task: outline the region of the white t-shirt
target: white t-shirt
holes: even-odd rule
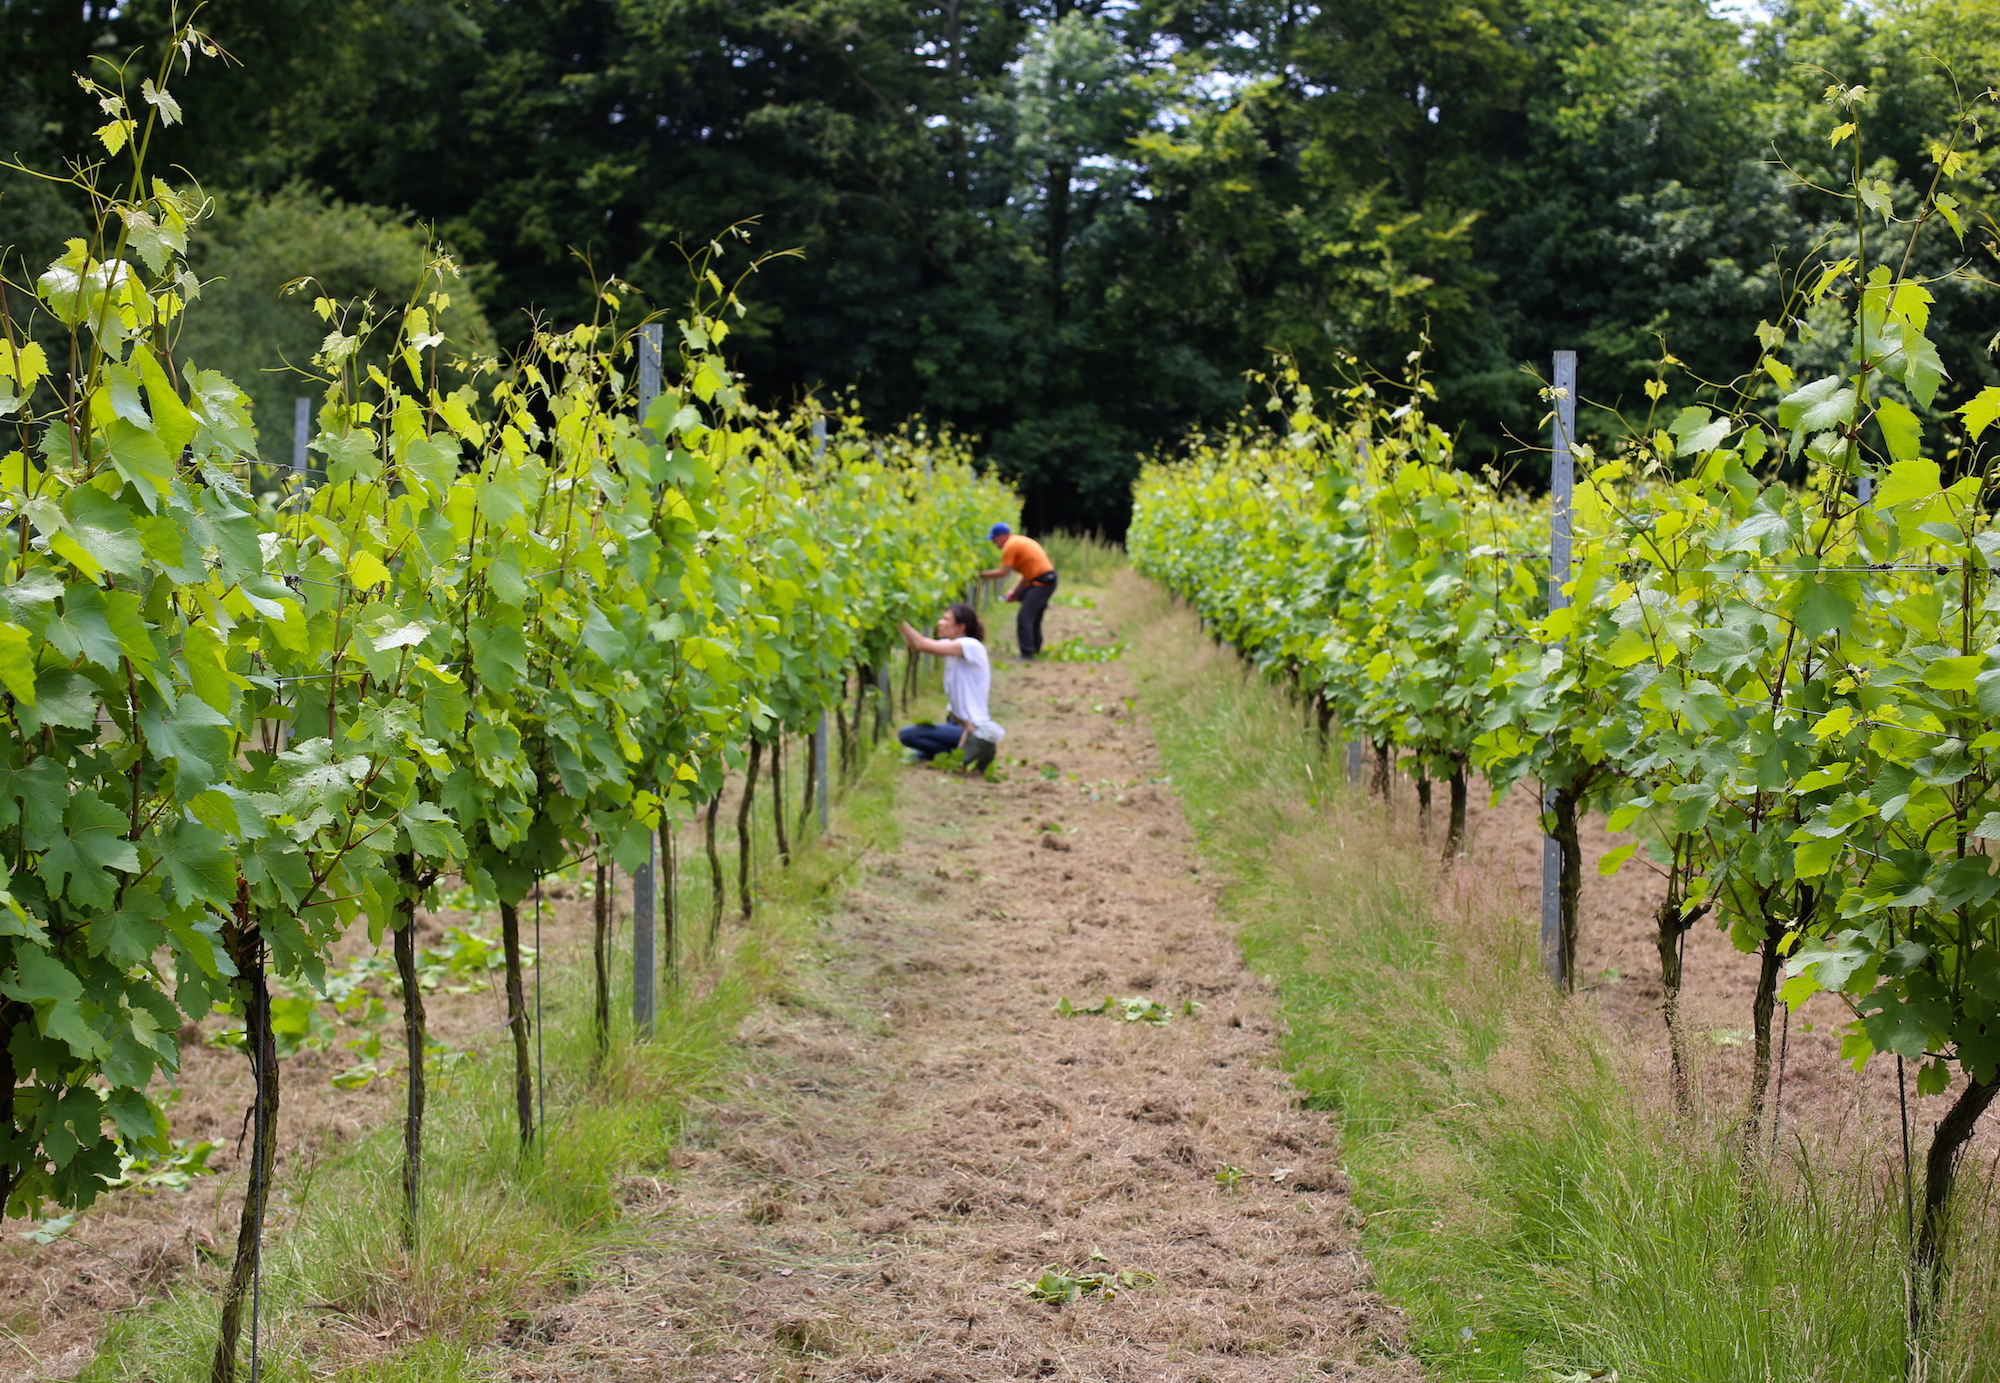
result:
[[[943,679],[949,709],[958,720],[972,727],[979,738],[997,744],[1004,738],[1005,730],[991,719],[989,710],[990,664],[987,652],[979,640],[969,637],[956,639],[959,657],[945,657]]]

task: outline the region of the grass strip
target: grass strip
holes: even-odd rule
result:
[[[682,942],[686,985],[663,992],[656,1039],[631,1041],[629,991],[615,998],[611,1055],[598,1065],[592,1028],[592,961],[587,949],[551,956],[543,980],[549,1125],[535,1149],[520,1151],[512,1106],[512,1067],[502,1034],[479,1059],[434,1082],[427,1126],[424,1229],[414,1254],[404,1250],[397,1234],[402,1131],[394,1121],[317,1160],[281,1172],[279,1228],[265,1242],[262,1363],[266,1379],[446,1383],[491,1377],[478,1358],[487,1346],[589,1287],[608,1255],[645,1234],[624,1215],[619,1183],[630,1176],[672,1175],[671,1153],[695,1102],[726,1096],[741,1065],[734,1033],[752,1011],[811,982],[797,962],[817,938],[826,906],[860,852],[895,850],[896,756],[885,746],[839,805],[835,839],[796,849],[790,869],[777,865],[767,812],[760,813],[758,907],[749,928],[737,922],[733,895],[723,925],[723,955],[704,965],[699,943]],[[118,1319],[80,1383],[200,1383],[207,1378],[218,1309],[215,1271],[204,1270],[175,1285],[161,1300]],[[697,851],[684,848],[677,897],[685,936],[705,933],[710,894]],[[614,973],[630,976],[629,951]]]
[[[2000,1277],[1991,1197],[1963,1212],[1950,1297],[1913,1367],[1907,1353],[1901,1183],[1876,1153],[1796,1142],[1770,1160],[1740,1158],[1733,1089],[1703,1092],[1694,1115],[1676,1119],[1643,1039],[1602,1022],[1584,1000],[1558,1005],[1538,967],[1534,924],[1477,864],[1446,871],[1413,827],[1340,783],[1339,752],[1321,745],[1304,712],[1228,651],[1215,647],[1164,593],[1127,574],[1106,606],[1126,633],[1147,716],[1205,852],[1229,881],[1225,900],[1250,966],[1280,986],[1287,1029],[1283,1053],[1306,1100],[1337,1115],[1377,1287],[1407,1313],[1409,1346],[1438,1380],[1577,1383],[1594,1378],[1726,1383],[1877,1383],[1907,1377],[1950,1383],[2000,1377],[2000,1323],[1991,1286]]]

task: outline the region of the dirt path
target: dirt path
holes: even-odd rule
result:
[[[1009,726],[1007,782],[993,784],[908,768],[895,853],[871,856],[828,927],[816,999],[761,1015],[741,1034],[756,1054],[747,1094],[691,1128],[677,1180],[634,1188],[634,1247],[581,1295],[521,1328],[485,1362],[512,1379],[1274,1380],[1419,1378],[1400,1348],[1398,1318],[1370,1292],[1329,1120],[1298,1108],[1273,1056],[1273,997],[1244,968],[1196,858],[1121,664],[1005,664],[996,671],[995,712]],[[1044,1305],[1016,1287],[1048,1267],[1136,1275],[1113,1299]],[[1054,1014],[1059,998],[1088,1003],[1144,994],[1171,1015],[1164,1023]],[[1109,635],[1096,614],[1057,608],[1050,636]],[[1225,1166],[1243,1172],[1233,1189],[1216,1180]]]

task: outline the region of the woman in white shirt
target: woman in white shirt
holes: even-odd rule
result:
[[[902,637],[909,648],[945,658],[944,677],[949,725],[918,724],[902,727],[898,740],[925,762],[942,753],[959,750],[968,766],[982,768],[993,760],[995,748],[1005,734],[989,713],[990,663],[983,641],[983,628],[977,612],[967,604],[952,604],[938,621],[936,638],[927,638],[906,622],[901,625]]]

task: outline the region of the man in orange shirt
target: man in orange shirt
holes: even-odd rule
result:
[[[1040,544],[1022,535],[1013,535],[1008,523],[993,524],[989,532],[990,540],[1001,550],[998,567],[979,573],[982,578],[997,579],[1011,571],[1019,578],[1017,586],[1004,597],[1009,601],[1018,601],[1021,607],[1017,617],[1017,638],[1023,659],[1033,659],[1041,651],[1043,614],[1056,589],[1057,575],[1053,564]]]

